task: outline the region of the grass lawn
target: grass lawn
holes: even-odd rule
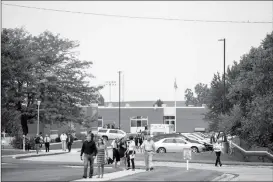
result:
[[[26,151],[24,152],[23,150],[19,150],[18,148],[18,150],[10,149],[11,150],[7,149],[8,150],[3,149],[5,150],[1,150],[1,154],[2,156],[9,155],[24,154],[31,153],[34,151],[28,151],[30,152]]]

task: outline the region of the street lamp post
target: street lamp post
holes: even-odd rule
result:
[[[223,107],[223,114],[225,112],[225,108],[226,96],[226,90],[225,86],[226,88],[225,81],[226,83],[225,78],[225,51],[226,39],[224,38],[225,39],[221,39],[218,41],[223,41],[224,43],[224,75],[223,79],[224,85],[224,92]]]
[[[123,72],[119,71],[118,70],[119,76],[119,130],[120,128],[120,118],[121,120],[120,116],[121,116],[120,104],[121,100],[120,102],[121,97],[120,99],[121,95],[121,73]]]
[[[39,133],[39,121],[40,123],[39,118],[39,109],[41,101],[39,100],[37,101],[38,109],[38,116],[37,129],[37,136]]]

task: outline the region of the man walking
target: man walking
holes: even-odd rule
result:
[[[46,152],[49,152],[50,140],[51,140],[49,136],[46,134],[44,141],[45,145]]]
[[[147,140],[144,141],[142,145],[142,147],[144,151],[144,152],[146,171],[150,171],[153,170],[152,161],[152,157],[155,152],[155,147],[154,142],[149,135],[148,137],[147,135]]]
[[[218,140],[216,144],[214,146],[214,150],[216,154],[216,159],[215,166],[218,166],[218,162],[219,163],[221,168],[222,164],[220,159],[222,148],[222,146],[219,140]]]
[[[68,136],[67,141],[66,139],[68,150],[70,153],[71,151],[71,147],[73,143],[74,140],[71,134],[69,132]]]
[[[87,178],[87,175],[88,163],[90,163],[90,167],[89,178],[92,178],[93,174],[93,168],[94,160],[97,154],[97,148],[95,142],[93,140],[94,136],[91,132],[91,134],[88,134],[87,139],[83,144],[82,146],[81,153],[80,158],[81,156],[81,160],[83,160],[82,156],[84,153],[84,171],[83,178]]]
[[[60,137],[60,139],[62,143],[62,150],[65,151],[66,151],[66,143],[67,135],[63,132]]]

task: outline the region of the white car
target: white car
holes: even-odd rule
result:
[[[183,152],[183,149],[186,148],[191,148],[193,153],[197,153],[205,150],[205,146],[201,144],[195,143],[191,143],[187,141],[183,138],[165,138],[160,140],[156,142],[155,143],[155,149],[158,153],[175,152]]]
[[[124,130],[112,129],[99,129],[98,133],[96,134],[100,137],[102,137],[108,140],[112,140],[117,138],[120,139],[126,136],[126,132],[122,131]]]

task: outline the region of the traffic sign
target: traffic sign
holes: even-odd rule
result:
[[[191,148],[184,148],[183,152],[184,160],[191,160]]]

